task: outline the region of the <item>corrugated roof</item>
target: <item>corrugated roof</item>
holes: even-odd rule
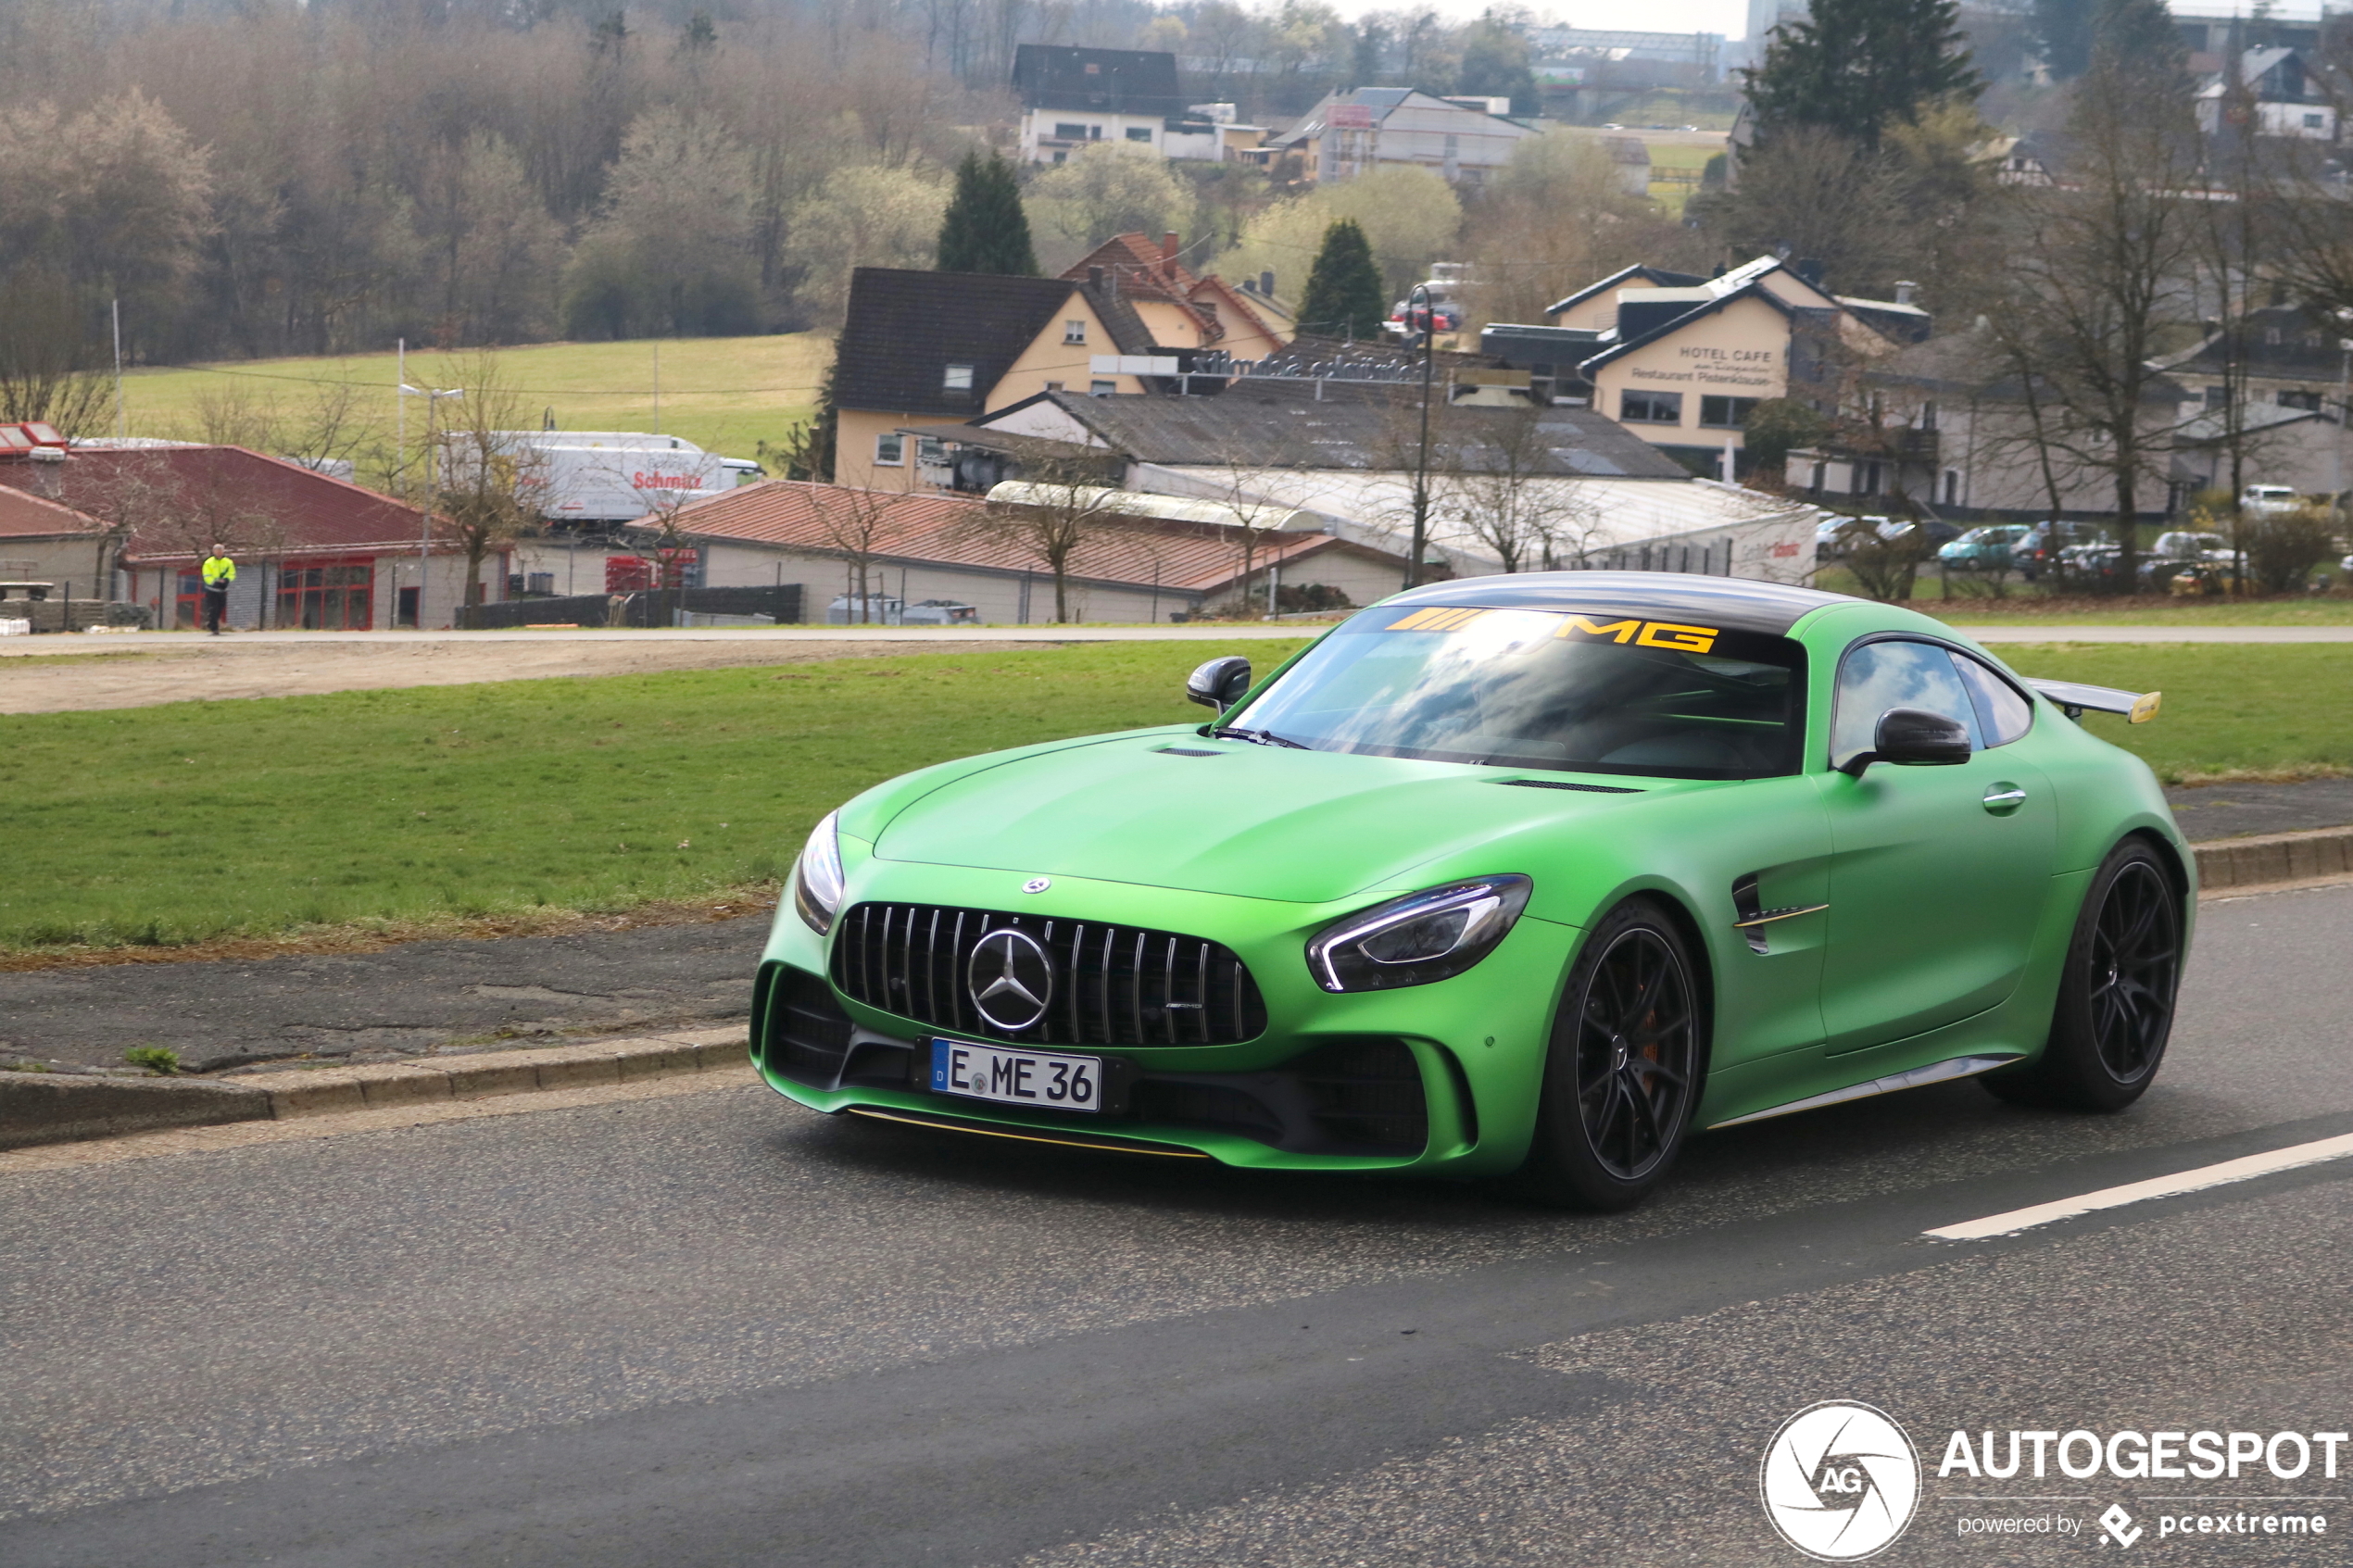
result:
[[[1047,565],[1013,537],[991,525],[988,506],[975,497],[860,489],[778,479],[743,487],[683,509],[677,525],[689,537],[732,540],[834,556],[849,554],[841,542],[872,528],[865,546],[875,557],[896,563],[945,565],[1005,573],[1043,573]],[[1245,550],[1252,571],[1332,548],[1362,549],[1321,533],[1283,533],[1204,523],[1106,519],[1095,527],[1072,560],[1072,573],[1091,583],[1214,594],[1242,579]]]
[[[214,538],[243,551],[276,554],[367,553],[387,547],[416,547],[422,516],[420,509],[339,479],[234,445],[74,450],[57,473],[56,499],[95,519],[128,519],[132,528],[123,554],[129,558],[152,560],[195,556]],[[29,464],[0,464],[0,483],[22,490],[37,487]]]
[[[1307,470],[1382,470],[1412,465],[1402,454],[1409,443],[1418,449],[1418,388],[1353,387],[1347,399],[1315,400],[1312,388],[1243,380],[1218,395],[1196,397],[1045,395],[1134,461],[1176,466],[1244,465]],[[1687,480],[1687,470],[1617,423],[1589,409],[1556,405],[1539,410],[1538,423],[1547,458],[1538,471],[1550,474]],[[1466,468],[1492,466],[1481,454],[1494,432],[1523,416],[1516,409],[1459,408],[1433,409],[1440,421],[1432,439],[1453,444]]]

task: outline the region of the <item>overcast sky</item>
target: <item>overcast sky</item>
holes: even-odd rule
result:
[[[1746,0],[1646,0],[1636,6],[1622,0],[1534,0],[1527,7],[1538,16],[1579,27],[1600,29],[1637,29],[1664,31],[1712,31],[1732,39],[1745,33]],[[2174,11],[2200,15],[2247,13],[2253,6],[2239,0],[2171,0]],[[1428,0],[1431,7],[1454,19],[1468,19],[1488,8],[1492,0]],[[1397,0],[1338,0],[1337,8],[1352,19],[1365,11],[1396,9]],[[2309,18],[2319,11],[2318,0],[2288,0],[2273,8],[2282,17]]]

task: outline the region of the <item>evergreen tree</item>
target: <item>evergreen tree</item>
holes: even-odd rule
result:
[[[1798,125],[1819,127],[1875,149],[1883,131],[1894,122],[1917,123],[1921,112],[1942,100],[1973,101],[1985,86],[1970,62],[1957,18],[1958,0],[1816,0],[1810,19],[1785,23],[1771,37],[1762,68],[1743,73],[1761,135]]]
[[[2082,74],[2090,63],[2098,0],[2032,0],[2031,30],[2036,54],[2057,80],[2070,80]]]
[[[968,153],[958,168],[954,192],[946,212],[937,245],[938,271],[1036,277],[1039,271],[1013,165],[992,151],[985,161],[977,150]]]
[[[1297,324],[1302,331],[1324,336],[1370,339],[1377,337],[1388,312],[1382,278],[1364,231],[1353,219],[1341,219],[1327,228],[1302,300]]]

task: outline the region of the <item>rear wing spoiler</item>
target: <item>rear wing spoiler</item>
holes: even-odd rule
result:
[[[2085,710],[2126,716],[2133,724],[2145,723],[2158,715],[2162,693],[2138,694],[2124,690],[2083,684],[2028,677],[2025,684],[2064,710],[2069,718],[2080,720]]]

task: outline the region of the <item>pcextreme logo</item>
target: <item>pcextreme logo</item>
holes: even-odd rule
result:
[[[1921,1475],[1918,1452],[1902,1427],[1879,1409],[1855,1401],[1825,1401],[1802,1410],[1784,1423],[1768,1444],[1760,1469],[1760,1493],[1766,1514],[1783,1539],[1805,1555],[1823,1562],[1852,1562],[1874,1556],[1898,1539],[1911,1522],[1919,1498]]]

